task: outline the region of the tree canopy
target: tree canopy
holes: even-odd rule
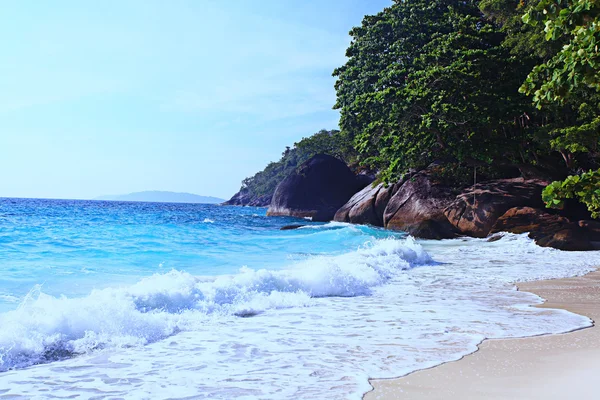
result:
[[[541,0],[527,10],[521,19],[532,27],[543,23],[546,41],[566,41],[565,45],[548,60],[534,68],[523,85],[521,91],[528,94],[533,94],[533,100],[540,108],[543,103],[562,102],[569,97],[579,94],[577,90],[583,85],[600,91],[600,0]]]
[[[386,177],[394,179],[411,168],[417,168],[436,159],[450,159],[462,163],[478,165],[525,163],[534,158],[536,149],[531,146],[530,121],[534,110],[527,98],[517,92],[534,63],[530,58],[511,55],[509,48],[503,46],[505,35],[499,26],[481,12],[478,1],[425,0],[399,1],[375,16],[364,18],[363,24],[350,32],[353,39],[347,51],[348,63],[335,70],[337,97],[336,107],[341,111],[341,130],[352,139],[363,163],[381,170]]]
[[[480,1],[420,0],[396,0],[393,5],[373,16],[364,17],[362,25],[351,30],[352,41],[347,51],[348,62],[335,70],[337,98],[335,107],[341,112],[340,129],[355,145],[360,162],[378,170],[385,180],[394,180],[412,168],[420,168],[435,160],[444,160],[460,166],[478,166],[497,171],[520,169],[523,174],[534,172],[547,177],[563,177],[582,169],[597,168],[600,127],[600,97],[598,91],[599,0],[484,0]]]
[[[571,123],[559,129],[554,129],[550,142],[551,148],[561,152],[571,170],[578,169],[579,175],[570,175],[563,181],[555,181],[544,190],[543,199],[549,208],[563,208],[565,199],[575,198],[586,205],[593,218],[600,217],[600,170],[581,172],[584,166],[571,162],[574,154],[582,154],[592,160],[597,158],[598,144],[600,137],[600,108],[598,99],[600,90],[600,0],[539,0],[530,5],[522,17],[522,21],[531,27],[543,26],[545,42],[553,42],[560,45],[548,58],[534,68],[520,89],[521,92],[533,96],[533,102],[540,109],[554,109],[557,105],[571,107]]]

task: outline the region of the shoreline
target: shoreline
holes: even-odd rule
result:
[[[518,283],[518,290],[533,293],[544,299],[544,303],[533,306],[541,308],[560,309],[591,318],[593,326],[576,329],[567,333],[542,335],[521,338],[487,339],[481,342],[476,351],[457,360],[444,363],[431,368],[419,370],[397,378],[368,380],[374,389],[364,394],[363,400],[422,399],[448,399],[452,398],[471,399],[509,399],[513,398],[528,399],[557,399],[579,397],[586,398],[597,391],[595,384],[596,371],[600,371],[600,330],[594,321],[600,320],[600,270],[576,277]]]

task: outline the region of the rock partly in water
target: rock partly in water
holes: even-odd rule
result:
[[[283,216],[310,217],[314,221],[328,221],[332,220],[337,210],[347,202],[355,193],[363,188],[366,180],[357,178],[344,162],[331,156],[321,154],[313,157],[301,165],[296,172],[287,177],[277,186],[267,213],[270,216]]]
[[[243,189],[238,192],[229,200],[221,204],[225,205],[248,206],[261,207],[268,207],[271,201],[272,195],[255,195],[251,193],[246,189]]]
[[[598,249],[598,243],[594,242],[600,240],[600,230],[598,230],[598,223],[594,221],[580,221],[576,224],[565,217],[529,207],[516,207],[510,209],[498,219],[491,230],[491,233],[501,232],[522,233],[529,232],[529,236],[539,245],[543,247],[552,247],[560,250],[579,251],[593,250]]]
[[[489,234],[497,219],[513,207],[524,207],[543,208],[543,203],[541,197],[541,192],[548,182],[537,180],[526,180],[522,178],[515,178],[490,181],[472,186],[459,195],[445,210],[446,217],[455,228],[463,234],[470,236],[483,238]]]
[[[343,206],[335,213],[334,220],[340,222],[346,222],[358,224],[366,224],[376,226],[383,227],[383,216],[386,205],[394,191],[395,185],[386,187],[382,183],[375,186],[368,185],[356,194]]]
[[[280,230],[293,230],[301,228],[307,225],[299,224],[292,224],[290,225],[286,225],[280,228]]]
[[[543,235],[558,231],[564,228],[571,223],[568,219],[554,214],[550,214],[542,210],[529,207],[515,207],[510,209],[500,217],[499,217],[489,233],[493,234],[499,232],[509,232],[518,234],[532,232],[538,232]]]
[[[347,222],[359,224],[369,224],[379,226],[377,218],[374,212],[373,202],[382,185],[380,184],[374,187],[368,185],[360,191],[351,197],[349,201],[340,208],[335,214],[333,220],[339,222]],[[353,214],[354,219],[350,217],[351,211]]]
[[[535,239],[536,244],[542,247],[550,247],[561,250],[570,251],[584,251],[595,250],[599,249],[592,244],[582,231],[570,227],[549,235],[538,237],[535,233],[531,233],[530,236]]]
[[[500,233],[495,233],[490,235],[487,239],[487,242],[495,242],[500,240],[505,237],[505,233],[503,232],[498,232]]]
[[[454,200],[455,196],[451,187],[434,178],[430,170],[426,169],[411,176],[403,182],[399,182],[398,186],[386,206],[384,212],[384,226],[389,229],[401,230],[418,237],[430,239],[440,239],[457,237],[457,231],[448,221],[444,213],[445,208]]]

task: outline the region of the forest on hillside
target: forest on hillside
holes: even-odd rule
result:
[[[566,198],[576,198],[587,206],[595,218],[600,211],[600,37],[600,0],[493,0],[471,1],[434,0],[396,0],[393,5],[372,16],[365,16],[361,25],[350,30],[352,40],[347,52],[348,62],[335,70],[337,100],[333,108],[340,110],[339,131],[321,131],[296,143],[282,154],[281,159],[243,182],[242,189],[254,195],[271,195],[280,181],[307,159],[317,153],[331,154],[345,161],[355,170],[363,169],[377,173],[379,181],[395,182],[410,170],[423,168],[434,161],[443,162],[448,181],[470,183],[475,168],[482,179],[519,176],[543,178],[554,182],[545,189],[543,196],[548,206],[560,208]]]

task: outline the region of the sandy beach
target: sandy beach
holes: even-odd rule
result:
[[[397,379],[371,380],[374,390],[364,396],[364,400],[416,399],[536,399],[599,398],[596,380],[600,371],[600,330],[597,326],[559,335],[552,335],[515,339],[487,340],[480,345],[478,351],[458,361],[447,363],[431,369],[419,371]],[[595,321],[600,320],[600,272],[596,271],[582,277],[532,282],[519,284],[519,290],[533,292],[548,301],[538,307],[562,309],[586,316]]]

